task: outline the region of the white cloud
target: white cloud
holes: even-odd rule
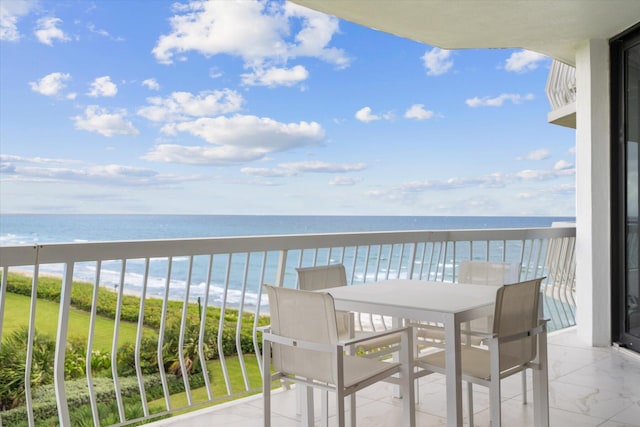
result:
[[[517,172],[514,176],[519,179],[528,181],[531,180],[535,181],[550,180],[555,179],[560,177],[569,176],[575,175],[575,168],[571,165],[566,165],[566,167],[558,169],[554,168],[553,170],[524,170]]]
[[[109,32],[103,29],[99,29],[92,23],[88,23],[87,26],[88,30],[93,33],[110,39],[111,40],[120,42],[125,40],[121,37],[116,37],[112,36]]]
[[[214,118],[205,117],[192,121],[165,125],[161,131],[168,135],[175,135],[179,132],[184,132],[203,139],[213,145],[210,146],[185,146],[174,144],[159,144],[144,156],[145,160],[193,164],[217,164],[222,165],[242,163],[262,159],[271,153],[320,144],[324,138],[325,134],[321,126],[315,122],[283,123],[271,119],[247,115],[236,115],[232,117],[221,116]]]
[[[217,67],[211,67],[209,70],[209,77],[213,79],[215,79],[223,76],[223,72]]]
[[[33,164],[54,164],[58,165],[63,164],[78,164],[82,162],[68,159],[56,158],[28,157],[12,155],[0,154],[0,162],[30,163]]]
[[[551,155],[548,149],[544,148],[536,150],[535,150],[528,153],[525,157],[526,160],[543,160],[547,159],[551,157]]]
[[[289,3],[276,4],[257,0],[237,2],[220,1],[206,2],[194,2],[174,8],[176,13],[170,20],[171,30],[169,34],[161,35],[152,51],[158,61],[162,63],[172,63],[177,55],[182,55],[189,52],[196,52],[208,57],[220,54],[226,54],[240,57],[244,60],[245,66],[258,76],[260,70],[268,70],[272,68],[283,68],[292,59],[299,57],[314,57],[333,64],[340,68],[348,66],[350,61],[342,50],[329,47],[332,37],[338,30],[338,20],[327,15]],[[287,78],[270,80],[274,85],[280,81],[292,85],[291,75]],[[300,70],[294,67],[296,80],[301,77]]]
[[[142,85],[146,87],[150,90],[152,90],[156,91],[160,90],[160,86],[158,82],[153,78],[149,78],[151,79],[146,79],[142,81]]]
[[[574,165],[564,160],[559,160],[561,161],[556,162],[554,166],[554,170],[560,171],[574,168]]]
[[[47,17],[38,19],[35,34],[39,41],[44,44],[51,46],[53,46],[53,41],[56,40],[64,42],[70,40],[58,26],[58,25],[62,23],[61,19],[54,17]]]
[[[18,20],[22,17],[27,15],[37,7],[37,0],[12,0],[10,1],[0,1],[0,41],[18,41],[21,36],[17,26]]]
[[[512,174],[496,173],[474,177],[452,178],[444,180],[429,180],[405,182],[385,188],[368,191],[366,195],[376,198],[380,198],[390,200],[402,200],[415,195],[429,191],[447,191],[480,187],[481,188],[502,188],[514,183],[525,181],[549,181],[575,175],[575,168],[571,165],[561,163],[560,168],[555,167],[551,170],[523,170]],[[521,197],[525,198],[527,193],[521,193]]]
[[[488,106],[493,107],[499,107],[503,105],[505,101],[510,101],[514,104],[520,104],[524,101],[529,101],[534,99],[534,95],[530,93],[525,95],[505,93],[493,98],[487,96],[482,98],[476,97],[468,99],[464,102],[471,108]]]
[[[361,171],[368,166],[364,163],[357,163],[353,164],[343,163],[332,163],[317,161],[300,161],[302,162],[280,163],[277,168],[258,168],[246,167],[241,169],[241,172],[252,175],[264,177],[278,177],[295,176],[307,173],[344,173]]]
[[[76,129],[99,133],[104,136],[109,137],[116,135],[129,135],[134,136],[140,134],[133,124],[125,119],[127,115],[126,110],[121,110],[111,113],[106,110],[95,105],[91,105],[86,108],[83,116],[77,116],[73,117]]]
[[[39,158],[31,159],[22,157],[13,163],[9,163],[0,158],[0,169],[6,175],[24,182],[58,182],[73,181],[85,184],[125,186],[163,186],[179,182],[195,180],[196,177],[187,175],[183,176],[161,174],[154,170],[114,164],[106,165],[87,165],[75,160],[63,159],[47,159],[51,162],[44,162]],[[75,167],[52,166],[48,163],[72,165]]]
[[[235,112],[240,110],[244,101],[242,95],[235,91],[228,89],[223,90],[209,91],[203,91],[196,95],[188,92],[174,92],[166,98],[156,97],[147,98],[148,106],[138,109],[137,114],[155,122],[185,121],[191,118],[209,116]]]
[[[296,57],[316,57],[325,61],[333,64],[342,69],[350,66],[350,58],[348,58],[342,49],[332,47],[328,47],[334,34],[339,32],[339,20],[326,14],[288,2],[285,2],[285,14],[287,18],[298,18],[302,21],[300,30],[295,36],[295,41],[290,46],[289,56]]]
[[[422,59],[427,70],[427,75],[432,76],[436,76],[444,74],[450,70],[453,65],[453,61],[451,58],[451,51],[435,47],[423,54]]]
[[[356,112],[355,115],[356,119],[362,122],[366,123],[379,120],[383,118],[384,117],[376,114],[372,114],[372,110],[371,108],[367,106],[368,107],[364,107]]]
[[[349,177],[343,176],[339,176],[334,178],[329,181],[329,185],[340,186],[351,186],[356,184],[362,180],[359,178]]]
[[[520,51],[512,53],[505,63],[505,69],[512,72],[523,73],[535,70],[541,62],[547,60],[548,57],[539,53],[527,50],[520,50]]]
[[[576,146],[574,146],[570,148],[569,147],[568,154],[573,155],[575,156],[576,154]]]
[[[67,73],[54,72],[43,77],[36,82],[31,82],[29,83],[32,90],[43,95],[50,96],[58,96],[62,95],[62,92],[66,86],[64,82],[65,82],[71,79],[71,75]]]
[[[408,119],[422,120],[431,119],[436,114],[430,110],[425,110],[423,104],[414,104],[405,112],[404,117]]]
[[[109,76],[103,76],[95,79],[91,84],[91,90],[87,94],[88,96],[95,97],[112,97],[116,95],[118,91],[117,86],[111,81]]]
[[[300,65],[297,65],[291,68],[281,68],[273,67],[266,70],[262,69],[263,68],[256,69],[251,73],[246,73],[241,75],[243,84],[250,86],[265,86],[269,87],[282,86],[293,86],[307,79],[309,74],[306,68]]]
[[[553,186],[546,186],[543,188],[520,193],[515,196],[519,199],[534,199],[538,198],[542,196],[550,195],[563,196],[561,197],[571,196],[575,196],[575,191],[576,189],[575,184],[560,184]]]

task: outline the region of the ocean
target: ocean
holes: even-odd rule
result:
[[[516,217],[462,216],[314,216],[260,215],[66,215],[44,214],[0,214],[0,246],[28,245],[39,243],[66,243],[133,240],[262,235],[381,231],[463,229],[512,228],[546,227],[557,221],[575,221],[575,217]]]
[[[0,216],[0,246],[135,240],[297,234],[380,231],[509,228],[549,227],[554,222],[575,221],[573,217],[470,217],[422,216],[279,216],[245,215],[51,215],[11,214]],[[255,308],[258,300],[258,282],[243,290],[242,279],[231,279],[226,289],[224,276],[213,276],[210,288],[207,284],[208,257],[195,257],[190,285],[186,281],[189,264],[187,257],[173,259],[171,266],[172,276],[169,288],[170,299],[183,299],[188,285],[190,299],[194,300],[205,295],[208,288],[210,304],[219,306],[225,299],[227,305],[236,306],[242,302]],[[162,297],[166,291],[167,260],[152,260],[150,267],[146,293],[149,297]],[[128,294],[141,294],[143,287],[144,260],[128,260],[123,291]],[[120,282],[121,260],[103,261],[100,273],[100,285],[115,290]],[[95,263],[77,263],[74,268],[74,279],[89,282],[94,282],[96,272]],[[63,265],[40,265],[40,274],[63,275]],[[241,271],[244,260],[233,257],[230,269]],[[267,261],[267,271],[275,271],[277,259]],[[285,277],[285,286],[291,280],[295,286],[295,277]],[[250,275],[256,274],[257,265],[250,267]],[[225,271],[225,266],[219,266],[214,271]]]

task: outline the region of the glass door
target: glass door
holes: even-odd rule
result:
[[[617,208],[618,227],[614,235],[614,256],[618,258],[612,265],[619,269],[614,276],[613,286],[617,288],[618,301],[619,307],[613,311],[618,313],[618,340],[622,345],[640,352],[640,243],[638,226],[639,208],[639,190],[640,186],[639,173],[640,149],[640,34],[637,30],[619,42],[612,61],[618,61],[618,72],[611,77],[618,80],[616,87],[618,99],[614,130],[613,144],[617,147],[617,154],[614,158],[617,162],[618,179],[617,188],[613,191],[618,193]]]

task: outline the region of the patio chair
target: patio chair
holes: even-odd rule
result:
[[[458,278],[458,283],[501,286],[507,284],[518,282],[520,274],[521,266],[519,263],[498,263],[479,261],[470,261],[466,260],[460,262]],[[427,324],[429,325],[417,324],[417,344],[420,345],[443,347],[444,341],[444,331],[441,325]],[[467,323],[465,330],[470,330],[487,333],[491,333],[491,317],[482,319],[475,319]],[[472,344],[477,345],[481,344],[481,340],[476,336],[463,333],[463,340],[469,339]]]
[[[500,380],[529,368],[533,370],[534,400],[534,421],[536,426],[548,426],[548,381],[546,345],[546,321],[539,318],[540,288],[541,278],[499,287],[497,290],[492,333],[485,337],[488,343],[488,349],[465,345],[461,346],[461,361],[462,379],[469,384],[469,423],[473,426],[473,407],[472,384],[478,384],[489,388],[491,426],[501,426],[501,403]],[[415,364],[419,369],[415,376],[420,377],[435,372],[444,373],[446,361],[444,350],[417,358]]]
[[[467,260],[460,263],[460,268],[458,278],[459,283],[500,286],[515,283],[519,281],[521,269],[521,263],[499,263]],[[474,319],[466,325],[466,329],[479,333],[488,334],[492,332],[493,315],[483,319]],[[522,372],[522,400],[523,404],[527,404],[527,385],[526,372]],[[482,338],[472,334],[464,334],[466,339],[468,339],[472,345],[478,345],[485,344]],[[469,398],[472,398],[471,391],[469,391]]]
[[[467,261],[460,261],[458,280],[459,283],[483,285],[498,286],[519,282],[521,267],[521,263],[501,263],[478,261]],[[492,316],[482,319],[475,319],[470,322],[470,329],[477,332],[490,333],[492,329]],[[477,344],[481,343],[476,337],[471,336],[471,344]]]
[[[361,342],[353,348],[348,349],[350,353],[362,354],[366,357],[382,358],[398,350],[401,338],[399,334],[386,335],[381,337],[371,338],[372,332],[368,331],[356,330],[355,313],[344,311],[336,311],[336,316],[339,340],[345,340],[356,338],[370,338]],[[329,265],[297,268],[298,284],[298,289],[309,291],[316,291],[334,287],[347,285],[346,271],[343,264],[331,264]],[[324,391],[321,395],[321,426],[325,427],[328,423],[328,392]],[[298,408],[304,400],[300,389],[298,395]]]
[[[403,400],[406,426],[415,426],[414,391],[411,372],[412,366],[412,335],[409,328],[380,332],[381,336],[400,333],[401,339],[400,363],[385,362],[373,359],[345,354],[347,347],[358,344],[358,339],[344,342],[338,340],[336,316],[333,298],[327,293],[304,291],[264,285],[268,292],[271,321],[271,330],[263,334],[263,373],[264,426],[269,427],[271,423],[271,381],[284,378],[306,388],[308,396],[316,388],[335,392],[338,424],[341,427],[345,426],[345,397],[350,397],[350,414],[351,426],[355,426],[355,392],[394,375],[399,375],[402,394],[408,398]],[[313,410],[309,409],[306,423],[313,425]]]
[[[374,331],[366,331],[356,328],[355,313],[342,311],[336,311],[337,318],[338,334],[339,338],[343,340],[351,338],[364,338],[369,337],[370,339],[360,342],[355,349],[358,353],[362,353],[369,357],[383,357],[396,351],[400,341],[400,335],[392,335],[375,338],[370,338]],[[330,264],[332,265],[297,268],[298,280],[298,286],[300,290],[315,291],[340,286],[347,286],[346,270],[343,264]]]

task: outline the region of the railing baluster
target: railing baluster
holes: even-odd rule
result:
[[[172,407],[170,399],[170,393],[166,376],[166,372],[164,366],[163,349],[166,324],[168,301],[171,280],[173,257],[167,257],[167,273],[165,283],[165,289],[163,297],[162,312],[160,319],[160,327],[158,333],[158,343],[157,352],[158,366],[164,395],[165,403],[167,411],[171,411]]]
[[[54,383],[58,412],[59,421],[61,426],[70,426],[70,417],[66,393],[65,380],[64,376],[65,372],[65,356],[68,331],[68,327],[71,296],[71,290],[73,282],[73,278],[74,262],[69,262],[65,264],[61,289],[59,315],[56,342],[56,349],[54,363]]]
[[[123,290],[125,282],[126,259],[121,259],[121,265],[120,276],[117,295],[116,306],[116,310],[114,322],[114,332],[113,336],[111,357],[112,375],[114,382],[114,386],[119,417],[121,424],[125,422],[124,406],[120,386],[117,365],[118,338],[119,334],[119,326],[122,309]]]
[[[92,361],[93,344],[96,320],[97,316],[97,305],[102,261],[98,260],[96,263],[96,273],[92,296],[92,301],[90,315],[90,320],[87,344],[85,367],[87,377],[87,381],[90,403],[94,424],[95,427],[99,427],[99,416],[95,391],[93,386],[91,361]]]
[[[436,249],[435,250],[436,244],[436,242],[431,242],[431,252],[430,257],[428,274],[427,275],[426,280],[431,280],[431,274],[433,263],[434,256]],[[437,269],[436,271],[436,278],[437,276]]]
[[[143,277],[142,288],[140,298],[137,332],[136,337],[136,343],[134,355],[136,373],[140,392],[141,402],[145,418],[149,416],[149,412],[141,366],[142,340],[144,328],[144,313],[148,281],[149,265],[149,258],[145,258],[145,263]]]
[[[179,362],[186,394],[188,405],[189,406],[193,405],[189,380],[189,375],[192,365],[187,368],[184,352],[185,334],[187,330],[187,322],[189,303],[189,299],[192,276],[193,262],[193,256],[189,256],[189,263],[185,287],[185,294],[183,302],[183,307],[181,319],[181,324],[179,336],[178,352]],[[194,362],[190,360],[191,365]]]
[[[386,271],[385,270],[384,278],[385,280],[389,279],[389,277],[394,250],[394,246],[395,245],[391,244],[386,246],[390,247],[389,248],[389,250],[387,258],[387,262],[385,267]]]
[[[401,244],[400,247],[400,251],[398,263],[396,278],[400,278],[401,273],[402,271],[402,267],[403,263],[404,255],[405,244]]]
[[[24,380],[25,392],[25,402],[27,410],[28,420],[30,427],[35,426],[31,388],[31,375],[33,356],[33,345],[36,331],[35,328],[37,291],[39,276],[39,265],[36,257],[36,260],[32,280],[32,287],[30,307],[27,348]]]
[[[417,247],[418,243],[412,243],[410,247],[410,251],[409,255],[408,264],[407,278],[409,279],[413,279],[413,275],[415,270],[415,266],[417,251]]]
[[[254,349],[256,355],[256,359],[260,373],[263,373],[262,366],[262,358],[260,342],[258,339],[258,334],[259,320],[261,311],[262,291],[265,278],[266,265],[267,261],[267,254],[266,250],[263,254],[263,258],[261,267],[260,272],[260,280],[258,286],[256,309],[254,317],[253,333],[253,337]]]
[[[243,273],[242,289],[240,307],[238,314],[238,321],[236,327],[236,348],[246,391],[250,390],[247,371],[245,365],[241,342],[241,332],[244,309],[244,298],[246,291],[249,270],[250,254],[246,252],[244,275]]]
[[[366,281],[367,274],[368,276],[369,264],[370,256],[371,246],[367,246],[366,248],[365,257],[363,265],[363,277]]]
[[[227,258],[227,263],[225,277],[225,283],[222,302],[220,310],[220,315],[217,342],[219,359],[225,382],[227,394],[232,395],[230,380],[226,365],[226,361],[224,353],[224,346],[223,341],[225,322],[225,317],[228,289],[229,287],[232,257],[230,253]]]
[[[199,358],[208,398],[209,400],[213,400],[213,395],[204,353],[205,328],[206,324],[210,289],[212,279],[213,263],[213,255],[210,255],[207,271],[207,276],[205,288],[204,299],[200,320],[198,347]]]
[[[5,309],[6,293],[8,282],[9,267],[5,265],[2,269],[2,277],[0,285],[0,349],[2,345],[2,339],[4,313]]]

